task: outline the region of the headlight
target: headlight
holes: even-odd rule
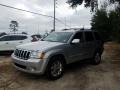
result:
[[[36,51],[32,51],[31,54],[31,56],[29,57],[39,59],[43,59],[45,54],[42,52]]]

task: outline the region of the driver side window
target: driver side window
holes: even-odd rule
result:
[[[83,32],[80,32],[76,33],[76,34],[73,39],[79,39],[81,41],[79,42],[84,42],[84,39]]]

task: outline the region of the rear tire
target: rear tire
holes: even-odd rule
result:
[[[96,52],[93,58],[92,57],[91,64],[94,65],[98,65],[101,61],[101,55],[98,51],[97,54]]]
[[[64,70],[64,65],[63,58],[58,56],[55,56],[54,58],[53,56],[48,64],[46,71],[46,75],[48,79],[53,80],[59,79],[59,78],[63,76]]]

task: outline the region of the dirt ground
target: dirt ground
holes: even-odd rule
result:
[[[102,57],[102,63],[96,66],[91,65],[88,63],[76,63],[68,66],[65,73],[63,77],[55,81],[50,81],[43,76],[38,76],[24,73],[17,70],[11,65],[11,61],[10,56],[0,56],[0,90],[120,90],[120,44],[111,43],[107,43],[106,45],[105,43],[105,50]]]

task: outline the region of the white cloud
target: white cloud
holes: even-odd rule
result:
[[[0,31],[4,29],[5,30],[7,31],[9,27],[9,24],[11,20],[15,20],[18,21],[19,25],[20,25],[19,29],[22,30],[32,33],[32,32],[34,33],[38,32],[38,28],[40,32],[42,32],[46,30],[49,30],[53,28],[53,18],[50,18],[37,15],[26,12],[16,10],[7,8],[5,7],[0,6],[0,10],[1,14],[0,19]],[[85,8],[84,7],[83,5],[79,6],[75,9],[72,9],[66,2],[66,0],[58,0],[57,3],[56,14],[56,18],[60,19],[63,22],[65,22],[65,18],[66,16],[67,25],[71,26],[71,27],[83,25],[89,26],[90,25],[90,21],[91,17],[90,10]],[[20,0],[22,1],[16,0],[0,0],[0,3],[8,5],[22,9],[24,9],[29,11],[36,12],[41,14],[53,16],[53,0],[28,0]],[[66,27],[66,26],[56,21],[56,27],[57,29]]]
[[[23,19],[24,17],[28,19],[30,18],[34,18],[34,15],[32,13],[26,12],[21,12],[24,16],[23,15]],[[29,11],[31,10],[26,6],[23,4],[19,3],[15,5],[16,8],[23,9]]]

